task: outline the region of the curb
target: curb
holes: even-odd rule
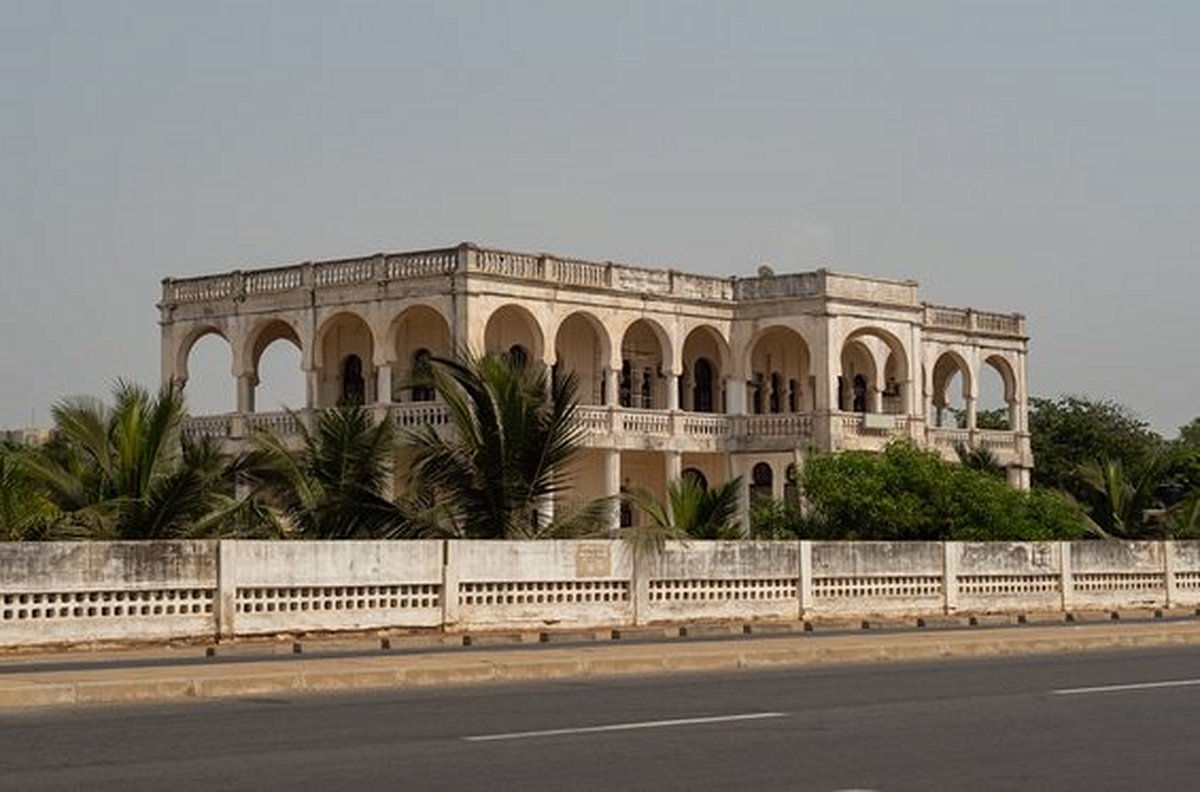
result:
[[[473,658],[444,654],[346,659],[310,658],[236,667],[93,669],[53,674],[72,678],[46,680],[42,674],[0,676],[0,710],[76,705],[119,704],[338,692],[357,690],[477,685],[539,680],[605,678],[621,676],[795,668],[874,663],[910,662],[1067,653],[1104,650],[1200,645],[1200,624],[1168,624],[1082,625],[1067,627],[976,630],[956,633],[872,634],[868,636],[753,638],[701,644],[613,645],[542,649],[530,654],[497,653]]]

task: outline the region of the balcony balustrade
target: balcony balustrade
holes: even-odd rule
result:
[[[1008,431],[926,427],[919,417],[886,414],[832,413],[825,418],[809,413],[734,415],[582,405],[576,409],[576,419],[583,432],[586,447],[631,449],[654,448],[696,452],[750,451],[808,447],[817,443],[822,421],[827,419],[829,437],[834,449],[880,450],[895,439],[910,438],[949,457],[958,446],[988,448],[1004,463],[1019,456],[1021,447],[1017,433]],[[269,430],[286,439],[298,439],[297,421],[311,426],[314,412],[306,411],[230,414],[189,418],[183,432],[191,438],[208,437],[236,445],[254,431]],[[447,406],[439,401],[383,405],[376,408],[380,420],[387,419],[401,432],[428,425],[443,433],[453,430]]]
[[[714,277],[607,262],[593,262],[463,245],[458,247],[318,262],[163,281],[163,306],[254,300],[304,289],[336,290],[443,277],[464,272],[533,283],[621,292],[724,304],[824,297],[872,301],[917,307],[915,284],[819,271],[748,278]],[[925,304],[923,319],[926,328],[1009,337],[1024,337],[1025,323],[1023,316]]]

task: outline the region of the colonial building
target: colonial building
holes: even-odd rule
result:
[[[1027,434],[1026,329],[1023,316],[930,305],[919,300],[916,282],[819,271],[776,275],[765,267],[753,278],[717,278],[666,270],[488,249],[465,243],[453,248],[372,256],[164,281],[161,311],[163,381],[187,386],[189,352],[200,337],[215,333],[230,344],[236,413],[193,418],[187,431],[220,437],[233,447],[256,428],[288,429],[286,414],[255,412],[260,357],[268,346],[281,340],[298,347],[307,384],[306,409],[330,407],[345,399],[361,400],[401,427],[446,423],[445,412],[430,389],[406,387],[431,355],[446,355],[458,347],[523,356],[578,375],[587,446],[572,474],[579,498],[615,494],[630,483],[659,491],[685,470],[715,484],[742,475],[744,509],[753,495],[783,496],[788,476],[811,450],[876,449],[899,437],[955,458],[956,445],[987,449],[1007,468],[1011,485],[1027,488],[1032,461]],[[1006,429],[981,429],[976,421],[981,376],[990,366],[1003,384]],[[949,412],[951,384],[960,389],[962,411]]]

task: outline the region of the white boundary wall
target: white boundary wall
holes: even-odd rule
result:
[[[827,616],[913,615],[1187,606],[1200,606],[1200,542],[952,543],[809,542],[672,542],[660,553],[637,556],[626,543],[606,540],[516,542],[463,540],[305,542],[231,541],[0,543],[0,648],[92,642],[220,638],[274,633],[402,628],[483,629],[617,626],[700,619],[790,619]]]

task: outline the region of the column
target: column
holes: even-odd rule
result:
[[[619,522],[620,506],[619,502],[621,473],[620,452],[614,448],[602,450],[603,458],[603,476],[604,496],[610,500],[608,516],[608,529],[615,534],[619,529]]]
[[[747,410],[746,403],[746,384],[739,378],[730,376],[724,379],[724,384],[727,413],[731,415],[745,415]]]
[[[665,481],[668,487],[674,481],[680,479],[682,472],[682,454],[678,451],[667,451],[665,454]]]
[[[877,385],[871,385],[868,391],[868,401],[867,412],[878,414],[883,412],[883,401],[882,392]]]
[[[377,366],[377,385],[376,402],[382,404],[389,404],[392,402],[393,380],[393,367],[391,363],[385,363]]]
[[[679,400],[679,374],[672,372],[667,375],[665,379],[667,391],[666,398],[666,408],[670,411],[677,411],[680,409]]]
[[[619,384],[621,372],[619,368],[610,368],[605,371],[604,392],[605,396],[604,400],[605,406],[612,407],[619,407]]]
[[[728,457],[728,471],[729,481],[741,475],[741,481],[738,490],[738,499],[737,520],[741,528],[742,535],[748,538],[751,534],[749,487],[750,487],[749,472],[740,459],[731,454]]]
[[[255,390],[258,383],[258,377],[253,373],[244,373],[237,376],[237,413],[253,413],[255,410]]]
[[[306,390],[306,407],[309,409],[316,409],[320,404],[320,372],[315,369],[305,370]]]

